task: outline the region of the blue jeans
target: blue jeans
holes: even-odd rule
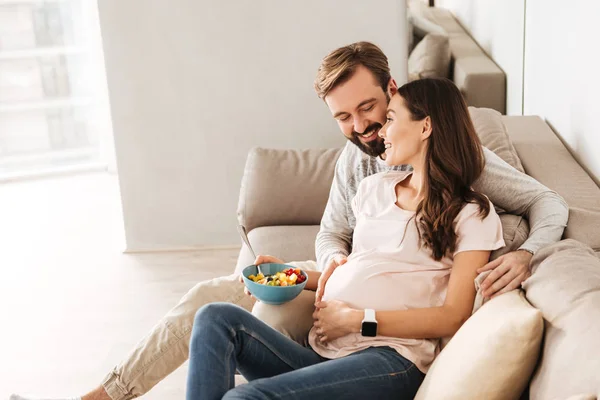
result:
[[[293,341],[267,325],[242,308],[228,303],[213,303],[202,307],[196,314],[191,337],[187,393],[187,400],[238,399],[308,399],[313,400],[328,399],[413,399],[424,377],[415,365],[389,347],[373,347],[342,358],[330,360],[322,357],[312,350]],[[250,383],[235,387],[234,378],[237,369]]]

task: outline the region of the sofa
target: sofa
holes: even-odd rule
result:
[[[532,263],[538,270],[524,285],[528,301],[543,313],[546,332],[544,342],[531,385],[530,394],[532,399],[567,399],[581,388],[586,396],[593,399],[600,391],[600,339],[592,339],[600,333],[600,197],[600,189],[571,155],[556,135],[541,118],[533,116],[502,116],[494,110],[470,107],[470,111],[476,128],[484,145],[497,153],[504,159],[560,194],[567,201],[569,208],[569,221],[562,242],[537,254]],[[240,190],[238,221],[248,229],[250,242],[257,253],[275,255],[287,261],[315,260],[315,239],[327,200],[335,163],[342,149],[281,150],[254,148],[249,153]],[[573,363],[591,364],[580,375],[588,380],[572,389],[559,379],[554,386],[548,386],[548,379],[556,374],[566,376],[560,367],[546,368],[543,360],[552,359],[553,349],[547,347],[558,341],[556,353],[570,349],[563,356],[570,359],[569,364],[565,359],[551,360],[554,365],[568,365],[572,373]],[[518,216],[501,214],[506,244],[514,249],[528,236],[528,226],[526,220]],[[237,272],[254,261],[249,250],[243,245],[237,263]],[[579,319],[565,328],[559,322],[569,313]],[[565,389],[567,394],[549,398],[548,393],[558,393],[555,385]],[[549,302],[556,293],[565,292],[555,305]],[[543,267],[545,261],[558,259],[558,264]],[[578,350],[586,360],[571,359]],[[598,315],[587,326],[586,316]],[[593,343],[579,342],[584,335]],[[310,310],[304,310],[305,318],[310,319]],[[574,335],[569,336],[569,326],[574,327]],[[541,370],[545,375],[535,381]],[[590,380],[596,389],[589,389]],[[516,159],[510,159],[510,154],[517,155]],[[569,267],[576,262],[577,268]]]
[[[533,274],[523,285],[522,293],[508,293],[492,300],[473,315],[461,329],[478,329],[474,338],[455,336],[433,364],[432,369],[444,363],[426,378],[436,377],[425,382],[417,397],[421,399],[515,399],[519,398],[573,400],[594,400],[600,396],[600,272],[600,188],[577,162],[547,123],[537,116],[504,116],[506,76],[459,24],[448,10],[430,8],[424,11],[428,19],[443,27],[449,38],[451,57],[449,76],[460,89],[468,103],[476,130],[483,144],[512,166],[533,177],[562,196],[569,206],[569,221],[561,242],[539,251],[531,262]],[[238,222],[246,227],[251,244],[257,253],[274,255],[286,261],[315,260],[315,237],[329,194],[335,163],[341,152],[340,148],[297,150],[254,148],[249,152],[239,193]],[[493,332],[487,344],[488,326],[495,324],[509,333],[517,327],[508,323],[520,318],[528,319],[536,333],[528,339],[517,335],[512,340],[527,342],[529,355],[534,355],[529,367],[513,371],[492,359],[476,365],[488,370],[485,375],[475,370],[470,376],[452,362],[461,360],[451,358],[461,340],[468,347],[472,338],[508,354],[526,350],[517,343],[500,343]],[[260,311],[255,314],[280,331],[301,343],[306,343],[306,325],[311,323],[313,293],[306,291],[293,301],[294,312]],[[530,232],[527,219],[502,212],[501,217],[506,247],[493,253],[492,258],[518,248]],[[517,388],[494,388],[493,394],[471,391],[465,374],[488,390],[491,386],[484,381],[491,375],[525,375]],[[250,252],[243,243],[236,266],[237,273],[254,262]],[[456,369],[456,374],[439,373],[440,369]],[[281,313],[294,316],[285,320]],[[507,315],[512,317],[512,321],[502,320]]]
[[[408,13],[409,31],[409,77],[414,74],[417,78],[432,77],[446,77],[452,80],[461,91],[468,105],[480,108],[491,108],[505,115],[506,109],[506,76],[503,70],[493,61],[470,35],[449,10],[437,7],[429,7],[418,1],[409,1]],[[421,48],[415,48],[428,34],[432,35],[435,39],[428,43],[421,43]]]

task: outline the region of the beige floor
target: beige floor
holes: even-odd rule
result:
[[[93,174],[84,176],[0,185],[0,400],[7,399],[11,392],[52,397],[78,394],[98,384],[104,376],[184,293],[199,280],[208,279],[232,271],[238,251],[234,249],[128,255],[123,254],[124,242],[116,177],[106,174]],[[186,370],[185,365],[147,394],[146,399],[183,399]]]

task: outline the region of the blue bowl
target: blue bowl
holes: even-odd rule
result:
[[[307,278],[303,283],[290,286],[269,286],[256,283],[247,277],[251,275],[257,275],[258,270],[256,265],[250,265],[242,270],[243,279],[246,286],[252,295],[257,299],[266,304],[277,305],[283,304],[296,298],[302,291],[306,285],[308,277],[304,271],[301,273]],[[289,265],[273,263],[260,264],[262,273],[266,276],[274,274],[293,267]]]

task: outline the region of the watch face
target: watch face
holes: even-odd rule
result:
[[[375,337],[377,333],[377,323],[375,322],[363,322],[361,332],[362,336]]]

